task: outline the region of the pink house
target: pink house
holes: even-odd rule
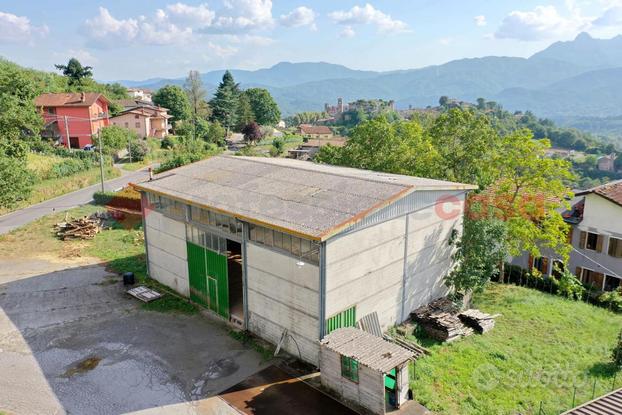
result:
[[[62,145],[73,148],[83,148],[88,144],[93,144],[92,137],[98,133],[101,128],[109,125],[109,110],[108,106],[110,102],[103,94],[97,93],[84,92],[80,93],[51,93],[43,94],[35,98],[35,106],[40,109],[45,122],[45,129],[50,137],[57,138]]]

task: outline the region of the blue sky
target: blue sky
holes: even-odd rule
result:
[[[608,38],[622,33],[622,0],[572,0],[548,2],[539,1],[427,0],[314,1],[252,0],[167,1],[161,0],[110,0],[103,2],[88,0],[60,0],[55,2],[38,0],[0,0],[0,55],[20,64],[41,69],[53,70],[53,63],[61,63],[73,56],[94,67],[96,78],[101,80],[142,79],[153,77],[182,77],[192,68],[202,72],[224,68],[256,69],[270,66],[280,61],[327,61],[358,69],[386,70],[405,69],[443,63],[453,59],[491,55],[528,56],[555,41],[571,39],[584,30],[596,37]]]

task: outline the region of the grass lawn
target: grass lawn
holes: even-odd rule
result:
[[[590,400],[595,385],[595,397],[611,390],[614,380],[616,387],[622,387],[622,375],[618,376],[610,361],[611,352],[622,323],[622,316],[588,304],[571,301],[534,290],[510,285],[491,284],[485,293],[476,296],[473,306],[491,314],[501,313],[493,330],[483,335],[474,335],[451,344],[442,345],[429,340],[418,333],[418,341],[430,348],[432,354],[416,362],[415,379],[411,383],[416,399],[433,411],[446,414],[538,414],[541,400],[544,414],[558,414],[572,407],[574,384],[576,388],[575,405]]]
[[[134,273],[139,283],[152,287],[165,295],[161,299],[151,303],[144,304],[143,308],[155,311],[166,312],[176,312],[191,314],[198,312],[198,307],[179,297],[170,289],[147,277],[147,273],[142,224],[140,220],[128,220],[121,223],[115,223],[112,228],[104,230],[98,234],[91,240],[73,240],[61,241],[53,234],[53,225],[65,219],[66,212],[46,216],[27,225],[4,235],[0,235],[0,248],[3,258],[24,258],[65,259],[69,260],[84,257],[94,257],[106,262],[109,270],[119,273],[130,271]],[[87,205],[82,207],[68,210],[68,218],[74,218],[84,216],[104,209],[97,206]]]

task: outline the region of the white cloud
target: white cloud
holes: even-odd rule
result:
[[[215,18],[216,14],[213,10],[209,9],[208,4],[201,4],[197,6],[192,6],[178,2],[178,3],[167,5],[166,8],[170,20],[178,24],[185,24],[195,26],[207,26],[211,25]]]
[[[89,37],[91,45],[96,46],[125,46],[129,43],[134,41],[138,35],[139,31],[139,22],[135,19],[117,19],[111,15],[109,11],[103,7],[99,7],[99,14],[92,18],[86,20],[84,24],[87,36]]]
[[[474,19],[476,26],[482,27],[487,25],[486,17],[483,15],[477,15],[479,16],[475,16]]]
[[[368,3],[362,7],[357,5],[346,11],[336,11],[329,13],[329,17],[336,23],[351,26],[357,24],[371,24],[376,26],[379,32],[384,33],[399,33],[408,31],[408,26],[405,22],[395,19],[372,6]]]
[[[28,18],[24,16],[18,16],[10,13],[0,12],[0,43],[20,43],[32,41],[34,36],[43,36],[49,32],[47,26],[33,26]]]
[[[234,55],[238,52],[237,48],[230,46],[224,46],[216,44],[210,41],[206,45],[207,49],[214,55],[220,58],[227,58]]]
[[[354,30],[351,26],[346,26],[340,33],[340,37],[346,38],[350,38],[354,37],[356,33]]]
[[[452,37],[442,37],[444,38],[440,38],[438,41],[441,45],[446,46],[454,42],[455,39]]]
[[[300,6],[293,10],[289,13],[285,15],[281,15],[279,20],[282,25],[288,27],[296,27],[309,26],[312,30],[316,30],[315,20],[316,14],[313,10],[309,8],[304,6]]]
[[[273,27],[272,6],[272,0],[224,0],[225,9],[220,17],[219,15],[213,24],[204,28],[203,31],[207,33],[237,33],[255,30],[267,29]]]
[[[590,19],[581,15],[579,9],[573,9],[571,14],[568,17],[560,15],[554,6],[550,5],[548,6],[537,6],[531,11],[512,11],[509,15],[505,17],[500,26],[495,33],[495,38],[500,39],[514,39],[526,41],[535,41],[551,39],[561,39],[570,38],[590,26]]]

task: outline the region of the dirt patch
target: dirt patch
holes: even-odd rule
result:
[[[102,286],[107,286],[116,284],[120,282],[122,280],[115,275],[107,275],[102,281],[95,283],[93,283],[93,285]]]
[[[73,365],[69,368],[67,370],[62,376],[63,377],[69,378],[73,376],[78,374],[82,374],[90,371],[96,368],[102,359],[96,356],[92,356],[82,360]]]

